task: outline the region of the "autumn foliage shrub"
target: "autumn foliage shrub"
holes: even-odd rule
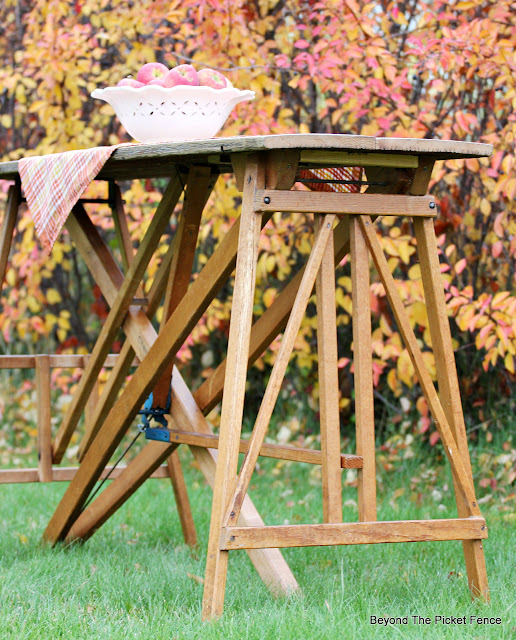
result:
[[[150,60],[173,66],[184,61],[221,69],[237,87],[254,89],[257,101],[240,105],[223,129],[223,135],[316,132],[463,140],[490,143],[495,147],[491,158],[438,162],[430,189],[440,204],[436,227],[447,302],[465,404],[469,414],[485,419],[489,397],[513,403],[515,383],[516,329],[515,257],[516,253],[515,88],[516,19],[512,0],[442,1],[272,0],[223,2],[218,0],[109,0],[5,0],[0,7],[0,90],[0,154],[4,160],[128,140],[109,107],[89,98],[94,87],[112,85]],[[49,259],[44,257],[27,212],[18,226],[0,313],[2,352],[88,349],[107,310],[64,233]],[[401,397],[424,413],[416,428],[433,433],[425,404],[380,284],[372,284],[374,378],[378,397],[396,409]],[[269,306],[290,275],[303,263],[310,249],[311,221],[303,216],[275,216],[263,232],[258,267],[257,312]],[[431,373],[434,367],[413,231],[406,221],[385,220],[380,224],[382,243]],[[184,368],[199,380],[223,357],[232,289],[226,286],[180,352]],[[196,264],[200,268],[237,214],[240,196],[232,179],[220,179],[204,218]],[[307,391],[316,390],[315,318],[311,312],[302,327],[283,394],[285,402],[304,404]],[[345,260],[336,273],[342,413],[351,416],[350,351],[351,347],[349,266]],[[148,181],[122,185],[134,241],[140,238],[164,184]],[[274,357],[277,341],[252,372],[253,380],[260,384]],[[103,226],[108,238],[114,237],[107,208],[91,208],[95,221]],[[95,184],[89,193],[105,196],[105,185]]]

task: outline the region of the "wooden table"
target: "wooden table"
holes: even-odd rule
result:
[[[187,443],[214,490],[203,607],[204,620],[222,615],[229,550],[246,549],[264,581],[277,593],[287,593],[298,586],[278,547],[462,539],[471,594],[489,597],[482,541],[488,534],[476,501],[432,218],[437,214],[435,200],[426,193],[435,160],[487,156],[493,151],[490,145],[445,141],[338,135],[303,134],[229,138],[118,148],[97,178],[111,180],[110,196],[123,259],[119,266],[80,201],[65,225],[111,308],[68,410],[53,441],[53,464],[60,464],[120,325],[128,336],[80,445],[80,465],[43,535],[51,543],[89,538],[166,459],[169,467],[187,540],[196,538],[176,447]],[[444,520],[377,522],[371,331],[369,300],[370,260],[371,256],[431,411],[453,473],[458,517]],[[321,430],[321,452],[264,443],[264,437],[308,299],[316,288]],[[259,454],[322,465],[323,524],[265,526],[246,492]],[[261,317],[251,324],[260,229],[275,211],[314,213],[313,248],[305,266],[296,274]],[[417,242],[440,393],[433,384],[380,245],[373,220],[380,214],[411,217]],[[172,362],[188,335],[236,267],[227,357],[197,390],[190,389]],[[348,252],[351,260],[357,452],[340,453],[334,268]],[[202,211],[219,174],[233,172],[242,195],[242,212],[193,283],[189,284]],[[164,407],[170,390],[171,402],[163,441],[150,441],[96,499],[83,508],[113,453],[151,391],[158,406]],[[115,180],[168,176],[168,187],[134,256],[121,199]],[[247,369],[282,331],[283,337],[249,443],[240,440]],[[301,168],[364,166],[369,185],[364,194],[291,191]],[[185,201],[176,233],[144,305],[141,299],[141,280],[185,186]],[[342,523],[341,468],[358,468],[359,522]],[[11,190],[1,235],[0,276],[4,275],[21,193],[16,184]],[[204,416],[222,399],[220,436],[214,436]],[[0,179],[18,179],[17,162],[0,163]],[[164,311],[159,333],[150,323],[164,297]],[[135,355],[141,361],[130,381],[122,386]],[[237,478],[239,450],[247,452]]]

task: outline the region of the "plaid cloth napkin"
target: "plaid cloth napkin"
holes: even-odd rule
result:
[[[42,242],[47,253],[49,254],[71,210],[116,148],[132,143],[123,143],[117,145],[25,158],[18,161],[19,172],[28,207],[33,218],[37,234]]]

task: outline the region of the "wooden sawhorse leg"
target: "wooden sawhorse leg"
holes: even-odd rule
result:
[[[183,207],[176,235],[178,239],[172,260],[166,292],[162,319],[160,327],[161,331],[188,289],[191,276],[201,219],[203,210],[217,180],[219,174],[212,174],[210,167],[192,167],[189,172]],[[178,452],[174,451],[167,460],[168,468],[173,488],[185,541],[193,547],[197,543],[197,535],[192,515],[185,482],[179,458]],[[171,388],[173,364],[171,362],[153,390],[153,407],[166,407]]]
[[[341,450],[338,375],[338,361],[335,286],[334,242],[332,232],[329,236],[316,280],[317,331],[319,383],[322,474],[323,515],[324,522],[342,522],[342,484],[340,454]],[[322,223],[321,216],[317,216],[314,228],[316,232]]]
[[[7,268],[7,264],[12,243],[13,235],[18,213],[19,206],[21,201],[20,185],[17,183],[10,186],[8,192],[4,217],[2,221],[2,226],[0,232],[0,294],[2,289]]]
[[[474,496],[473,479],[461,402],[450,329],[446,308],[433,223],[431,219],[414,219],[414,223],[429,323],[438,381],[439,393],[443,407],[465,468],[467,481]],[[478,595],[489,601],[489,593],[484,553],[482,540],[464,540],[463,546],[469,585],[473,596]],[[455,476],[454,479],[457,507],[459,517],[467,517],[468,513],[459,493]]]
[[[184,537],[187,544],[194,546],[198,541],[181,465],[176,452],[168,462],[169,473]],[[174,252],[169,279],[174,283],[177,269],[178,258],[184,258],[183,246],[185,237],[185,219],[200,218],[205,201],[204,196],[208,197],[214,182],[212,180],[210,186],[201,182],[194,187],[197,198],[189,199],[187,187],[179,228],[174,239]],[[120,281],[124,277],[118,273],[117,264],[109,261],[110,251],[102,245],[102,241],[91,224],[89,238],[96,238],[94,245],[88,245],[87,239],[79,240],[77,245],[96,280],[100,282],[104,275],[98,264],[109,265],[109,272]],[[131,242],[119,186],[110,182],[110,196],[122,260],[126,271],[132,267],[135,257]],[[109,397],[113,396],[123,382],[128,371],[129,363],[132,359],[132,349],[126,349],[112,374],[109,387]],[[94,410],[87,411],[86,438],[80,449],[80,459],[98,428],[98,416],[102,410],[98,412]],[[157,287],[159,292],[152,290],[153,312],[160,297],[161,287]],[[196,170],[192,170],[187,179],[187,183],[198,178]],[[182,267],[190,273],[191,265],[188,261],[180,260]],[[75,236],[76,226],[72,217],[69,224],[70,232]],[[136,294],[143,299],[143,288],[139,285],[136,289]],[[91,257],[97,254],[99,258],[102,250],[102,258],[97,264]],[[88,217],[83,210],[83,225]],[[114,296],[109,296],[109,300],[113,304]],[[94,386],[89,397],[96,390]],[[199,192],[202,201],[198,202]],[[193,200],[193,208],[189,202]],[[92,252],[92,246],[97,248]],[[166,320],[169,314],[164,314]],[[87,410],[90,403],[88,399]]]
[[[377,520],[375,454],[375,438],[372,355],[370,293],[369,254],[365,240],[361,232],[358,217],[350,215],[350,254],[352,281],[352,307],[353,351],[355,391],[356,453],[363,458],[363,466],[358,471],[358,509],[360,521],[371,522]]]
[[[250,156],[247,161],[245,175],[235,280],[233,296],[227,363],[221,418],[220,443],[216,468],[205,580],[203,607],[203,619],[209,619],[220,614],[222,610],[227,572],[228,553],[220,550],[220,533],[237,471],[239,447],[247,371],[248,356],[254,299],[256,266],[258,253],[258,244],[261,227],[261,216],[255,213],[253,203],[255,191],[264,186],[265,166],[256,156]]]

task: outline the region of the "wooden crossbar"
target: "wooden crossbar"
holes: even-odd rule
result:
[[[277,212],[320,213],[342,215],[365,214],[375,216],[382,215],[432,217],[436,217],[436,210],[435,199],[431,196],[414,196],[375,194],[314,192],[273,190],[264,189],[255,191],[253,206],[256,212]]]
[[[37,434],[38,468],[0,469],[0,484],[12,483],[70,481],[78,470],[74,467],[68,468],[52,468],[52,461],[51,392],[51,368],[85,368],[90,354],[38,354],[29,356],[23,355],[16,356],[8,355],[0,355],[0,369],[35,369],[37,405]],[[109,354],[103,365],[108,368],[115,367],[119,361],[119,354]],[[135,367],[140,363],[137,358],[133,358],[130,364]],[[115,477],[119,475],[116,469],[110,477]],[[161,474],[153,477],[166,477]],[[95,397],[91,395],[90,401]]]
[[[256,527],[227,527],[222,529],[220,544],[220,550],[253,549],[363,544],[456,540],[486,539],[488,535],[485,519],[481,517],[427,520],[367,522],[335,524],[291,525]]]
[[[355,153],[339,152],[338,153],[318,150],[303,150],[300,155],[300,162],[315,166],[326,167],[353,166],[370,167],[417,168],[419,159],[417,155],[395,154]]]
[[[37,468],[26,468],[24,469],[4,469],[0,470],[0,484],[34,483],[41,482],[40,475],[40,470]],[[71,481],[78,471],[78,467],[56,467],[52,469],[52,477],[48,481],[59,482]],[[111,467],[106,467],[99,478],[104,478],[109,473],[110,479],[118,478],[127,467],[124,465],[119,465],[111,472]],[[169,476],[167,465],[163,465],[148,477],[157,478],[168,478]]]
[[[48,356],[50,368],[85,368],[89,354],[40,354]],[[35,369],[36,365],[36,361],[39,354],[35,355],[0,355],[0,369]],[[107,368],[111,368],[115,366],[120,356],[119,354],[109,354],[106,358],[103,366]],[[134,357],[130,365],[136,367],[140,363],[139,359]]]
[[[295,447],[291,445],[283,445],[271,443],[263,443],[259,451],[260,456],[318,465],[322,465],[322,456],[321,451]],[[219,449],[219,436],[215,434],[202,434],[171,429],[159,429],[165,432],[168,438],[168,442],[215,449]],[[360,469],[362,466],[362,457],[348,454],[340,454],[340,467],[348,469]],[[249,440],[240,439],[240,453],[247,453],[249,446]]]

